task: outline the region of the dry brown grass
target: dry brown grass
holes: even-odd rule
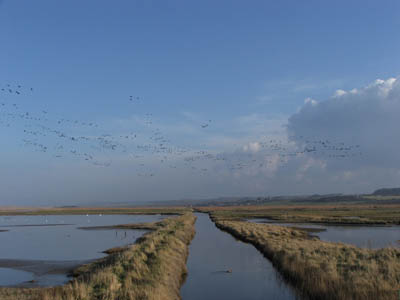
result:
[[[400,249],[388,248],[378,250],[362,249],[345,244],[324,242],[316,238],[310,238],[306,232],[299,230],[272,225],[251,223],[247,222],[222,220],[214,217],[217,227],[230,233],[237,238],[255,245],[265,256],[269,258],[286,279],[293,284],[303,294],[312,299],[360,299],[364,300],[389,299],[398,299],[398,289],[400,289]]]
[[[121,300],[142,299],[151,299],[155,300],[168,299],[180,299],[180,287],[186,275],[186,261],[188,254],[188,246],[194,235],[194,226],[195,218],[191,213],[180,216],[163,220],[154,224],[156,228],[138,240],[136,244],[129,247],[114,251],[109,256],[96,262],[82,267],[77,271],[78,277],[68,284],[60,287],[50,288],[0,288],[0,299],[7,299],[76,300],[100,299],[105,300],[117,299]]]

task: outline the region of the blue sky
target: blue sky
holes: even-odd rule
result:
[[[400,3],[396,1],[95,1],[18,1],[2,0],[0,4],[0,86],[21,84],[26,90],[20,95],[0,94],[0,100],[18,104],[23,112],[38,113],[44,110],[55,119],[47,124],[54,129],[56,119],[75,119],[99,124],[97,128],[76,127],[58,128],[72,135],[98,136],[102,134],[121,135],[136,133],[148,138],[158,128],[173,147],[233,155],[265,136],[287,140],[286,126],[291,116],[301,111],[305,99],[329,100],[336,90],[362,89],[379,78],[385,80],[399,75],[400,64],[399,53]],[[98,168],[70,155],[56,161],[54,149],[60,138],[49,136],[43,137],[41,144],[51,145],[53,150],[43,153],[24,144],[27,120],[14,120],[10,127],[1,126],[0,136],[2,140],[0,182],[4,204],[42,204],[103,201],[158,200],[191,197],[207,197],[235,195],[311,193],[318,192],[360,192],[380,186],[393,171],[382,170],[381,177],[365,182],[366,171],[348,187],[348,179],[324,186],[311,180],[315,174],[309,174],[288,189],[289,176],[280,165],[261,173],[245,171],[237,177],[231,169],[217,178],[195,174],[188,176],[180,161],[174,161],[174,172],[156,164],[155,156],[148,154],[146,164],[152,164],[145,172],[157,175],[152,178],[137,176],[139,163],[133,163],[126,157],[137,152],[137,145],[148,143],[143,140],[127,145],[127,152],[117,154],[112,151],[93,150],[100,161],[113,162],[111,167]],[[108,193],[96,191],[96,186],[109,184]],[[146,114],[151,114],[152,128],[145,127]],[[133,105],[129,100],[130,95],[140,96],[141,100]],[[356,169],[342,169],[341,172],[355,172],[361,167],[358,162]],[[335,139],[328,129],[324,134],[327,139]],[[307,159],[303,158],[294,168],[301,168]],[[182,179],[187,181],[187,188],[181,189]],[[254,176],[264,179],[255,185]],[[160,187],[158,192],[151,190],[154,185]],[[326,172],[327,182],[333,172]],[[9,113],[11,105],[2,110]],[[38,126],[30,120],[28,126]],[[203,168],[213,168],[207,162]],[[320,157],[320,164],[327,163]],[[200,127],[210,121],[206,128]],[[75,173],[83,174],[77,179]]]

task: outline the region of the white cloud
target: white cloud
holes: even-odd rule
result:
[[[308,99],[307,97],[304,101],[304,104],[308,104],[312,106],[314,106],[318,104],[318,103],[317,101],[313,99],[308,97]]]
[[[364,87],[347,91],[337,90],[332,98],[322,101],[318,101],[308,98],[300,110],[289,118],[287,129],[291,140],[299,146],[304,145],[304,137],[315,140],[330,140],[336,143],[342,142],[346,145],[359,145],[361,155],[344,159],[330,158],[313,154],[316,161],[323,162],[320,169],[322,173],[318,175],[337,186],[347,191],[346,182],[354,184],[354,190],[361,186],[372,189],[378,186],[393,182],[393,174],[397,174],[400,167],[400,138],[399,134],[400,122],[400,78],[390,78],[385,80],[379,79]],[[297,179],[313,176],[309,171],[309,159],[297,166]],[[314,178],[318,183],[320,179]],[[313,155],[308,153],[307,157]]]
[[[243,151],[246,152],[250,152],[255,153],[259,151],[260,151],[261,147],[260,143],[258,142],[251,142],[243,146]]]
[[[334,97],[340,97],[346,94],[347,94],[347,92],[343,90],[339,89],[335,91]]]

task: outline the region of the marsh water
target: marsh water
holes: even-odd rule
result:
[[[376,249],[382,248],[390,246],[398,247],[400,238],[400,226],[367,226],[349,225],[345,226],[331,225],[324,225],[304,223],[285,223],[275,222],[270,219],[262,219],[250,219],[247,221],[258,223],[267,223],[273,225],[313,229],[317,232],[312,232],[311,234],[319,237],[322,241],[339,242],[355,245],[355,246]]]
[[[182,298],[191,300],[202,299],[206,299],[210,300],[217,299],[296,299],[294,292],[286,285],[275,270],[270,262],[253,246],[239,241],[235,239],[229,234],[218,229],[206,214],[196,214],[197,218],[196,225],[196,234],[190,246],[188,262],[187,261],[188,275],[181,291]]]
[[[49,215],[47,216],[0,216],[0,230],[7,230],[0,233],[1,244],[0,249],[0,286],[22,285],[27,286],[51,286],[66,283],[69,279],[68,272],[80,265],[105,256],[104,251],[110,248],[134,243],[138,237],[143,235],[146,231],[140,230],[104,229],[100,230],[83,230],[78,227],[101,226],[158,221],[164,217],[157,215]]]

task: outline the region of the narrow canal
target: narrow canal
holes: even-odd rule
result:
[[[295,292],[284,283],[269,261],[253,246],[236,240],[229,234],[218,229],[206,214],[196,214],[197,218],[196,225],[196,234],[190,246],[189,258],[187,263],[188,271],[188,276],[181,290],[181,298],[190,300],[203,299],[211,300],[216,299],[228,299],[232,300],[239,299],[241,300],[246,299],[296,299]]]

